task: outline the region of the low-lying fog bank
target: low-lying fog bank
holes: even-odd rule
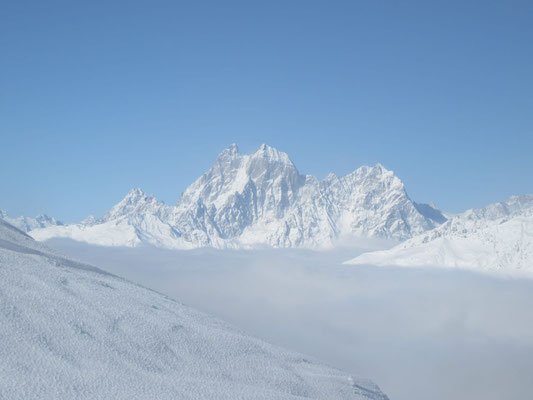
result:
[[[211,250],[173,251],[150,248],[138,249],[96,247],[63,240],[52,240],[47,244],[75,257],[99,266],[111,272],[167,294],[180,301],[218,316],[268,341],[308,354],[333,365],[374,380],[394,400],[441,400],[527,398],[531,396],[533,367],[533,280],[503,279],[462,271],[418,269],[394,269],[341,265],[341,262],[357,255],[354,251],[320,252],[287,250],[251,251],[217,251]]]

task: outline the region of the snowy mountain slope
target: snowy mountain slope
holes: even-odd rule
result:
[[[163,218],[173,207],[168,206],[151,196],[145,194],[139,189],[132,189],[125,198],[99,219],[88,218],[83,223],[52,227],[32,231],[31,236],[39,240],[45,240],[55,237],[66,237],[76,240],[104,246],[122,246],[133,247],[145,244],[150,244],[162,247],[175,248],[187,248],[192,247],[189,243],[180,238],[178,234]]]
[[[164,296],[89,266],[62,257],[5,222],[0,221],[0,366],[0,398],[5,399],[229,399],[387,399],[385,395],[371,382],[354,378],[342,372],[255,339],[220,321],[178,303]]]
[[[504,272],[508,274],[533,274],[533,195],[512,196],[504,202],[495,203],[483,208],[469,210],[462,214],[455,216],[439,227],[400,244],[389,250],[365,253],[346,263],[400,266],[439,266],[468,268],[485,271]]]
[[[31,235],[40,241],[56,237],[64,237],[95,244],[129,246],[145,244],[171,248],[190,248],[210,246],[218,248],[248,248],[260,246],[324,248],[333,247],[341,237],[365,237],[404,240],[438,226],[446,219],[438,210],[428,205],[418,205],[409,198],[401,181],[396,175],[379,164],[373,167],[362,167],[342,178],[331,174],[324,180],[300,173],[286,154],[264,144],[252,155],[241,155],[236,145],[232,145],[218,156],[213,167],[187,188],[174,206],[167,205],[137,189],[131,191],[120,203],[98,220],[91,219],[79,224],[34,230]]]
[[[26,217],[23,216],[14,218],[9,216],[4,210],[0,210],[0,220],[3,220],[23,231],[28,232],[36,229],[49,227],[54,226],[63,225],[63,223],[53,218],[43,214],[39,215],[36,218]]]

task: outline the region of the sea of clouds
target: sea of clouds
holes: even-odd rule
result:
[[[400,269],[342,265],[343,261],[357,256],[357,250],[320,252],[292,250],[228,251],[207,250],[175,251],[150,248],[105,248],[56,239],[47,243],[66,253],[224,319],[252,334],[273,343],[307,354],[332,365],[373,380],[394,400],[456,400],[530,398],[532,389],[533,354],[533,280],[501,278],[464,271],[425,269]]]

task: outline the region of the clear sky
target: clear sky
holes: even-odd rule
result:
[[[325,177],[329,171],[343,175],[362,165],[380,162],[400,176],[413,200],[435,203],[444,210],[455,212],[501,200],[512,194],[533,193],[533,4],[532,0],[480,1],[307,0],[259,1],[4,1],[0,11],[0,207],[13,216],[45,213],[71,223],[92,214],[99,216],[118,201],[133,187],[140,187],[168,203],[174,203],[181,192],[211,166],[219,151],[235,141],[243,152],[253,152],[263,141],[288,153],[301,172]]]

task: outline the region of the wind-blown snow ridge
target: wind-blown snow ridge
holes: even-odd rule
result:
[[[453,217],[438,228],[408,240],[389,250],[365,253],[346,263],[353,264],[364,264],[419,267],[428,266],[439,266],[465,268],[489,272],[501,272],[511,275],[533,275],[533,195],[511,196],[505,201],[492,204],[483,208],[469,210],[462,214]]]
[[[271,345],[240,332],[230,325],[178,303],[164,296],[99,270],[64,257],[36,242],[20,230],[0,220],[0,399],[195,399],[231,400],[238,399],[318,399],[387,400],[386,396],[370,381],[356,379],[336,369],[322,365],[303,356]]]
[[[80,224],[32,230],[32,236],[40,240],[62,237],[103,245],[137,246],[143,244],[182,249],[210,246],[218,248],[250,248],[258,246],[324,248],[333,247],[341,238],[378,238],[404,240],[438,226],[446,218],[433,206],[415,204],[409,197],[401,180],[391,171],[378,164],[373,167],[364,166],[341,178],[331,174],[323,180],[299,172],[287,154],[264,144],[254,154],[242,155],[236,145],[231,145],[218,156],[212,168],[191,184],[179,198],[175,206],[169,206],[137,189],[130,191],[127,196],[100,219],[91,219]]]

